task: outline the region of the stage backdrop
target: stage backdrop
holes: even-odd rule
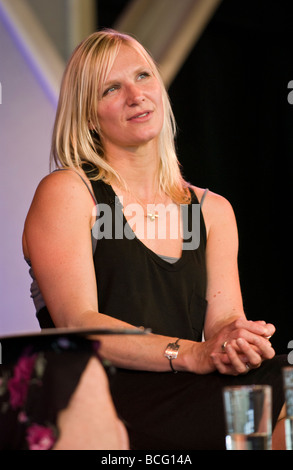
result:
[[[40,80],[32,66],[21,45],[0,14],[0,71],[1,93],[0,116],[0,159],[1,163],[0,178],[1,223],[0,240],[1,251],[0,270],[0,334],[39,329],[35,318],[33,305],[30,297],[30,280],[27,267],[22,254],[22,232],[26,214],[30,205],[36,187],[41,178],[48,173],[50,141],[55,112],[55,108],[44,84]]]

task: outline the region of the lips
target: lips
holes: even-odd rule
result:
[[[148,111],[142,111],[138,113],[137,113],[129,118],[128,117],[128,121],[135,120],[142,120],[149,117],[152,111],[146,110]]]

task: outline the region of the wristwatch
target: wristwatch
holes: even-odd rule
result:
[[[172,361],[177,358],[178,354],[178,349],[179,351],[180,346],[178,343],[180,339],[179,337],[174,343],[169,343],[166,348],[164,354],[164,355],[168,360],[169,358],[171,370],[175,373],[177,373],[177,372],[173,367]]]

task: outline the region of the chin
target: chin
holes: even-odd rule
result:
[[[156,141],[158,140],[161,130],[160,128],[157,132],[157,129],[155,132],[154,130],[142,133],[139,135],[133,137],[133,144],[136,145],[145,145],[155,140]]]

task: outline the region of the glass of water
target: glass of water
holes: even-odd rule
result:
[[[226,450],[271,450],[272,446],[272,390],[270,386],[266,385],[250,385],[248,386],[239,386],[225,387],[223,391],[224,404],[226,423]]]
[[[286,406],[285,432],[286,438],[286,450],[293,450],[293,367],[288,367],[282,368],[283,376],[283,380],[285,396]]]

